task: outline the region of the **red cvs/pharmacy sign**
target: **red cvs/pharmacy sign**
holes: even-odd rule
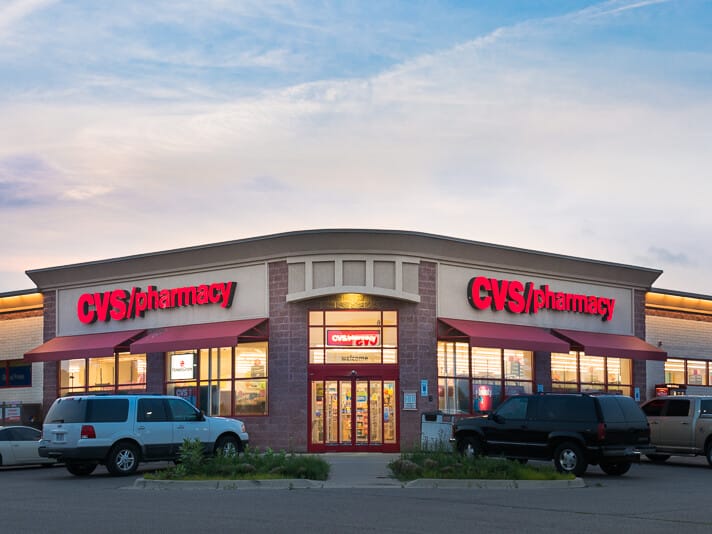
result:
[[[376,347],[380,345],[380,330],[327,330],[327,346],[360,347],[367,347],[369,346]]]
[[[231,308],[238,282],[230,281],[166,289],[160,289],[150,284],[144,291],[141,287],[133,287],[129,289],[115,289],[110,291],[82,294],[77,301],[77,317],[82,323],[91,324],[97,321],[107,322],[112,320],[119,321],[141,318],[148,312],[186,307],[210,305],[218,305],[223,308]]]
[[[536,288],[531,281],[524,283],[518,280],[510,280],[479,276],[471,279],[468,284],[467,295],[470,305],[476,309],[483,310],[488,308],[494,311],[504,311],[520,314],[535,314],[543,310],[562,312],[570,312],[598,316],[604,321],[610,321],[613,317],[616,299],[601,296],[571,293],[552,290],[547,283]]]

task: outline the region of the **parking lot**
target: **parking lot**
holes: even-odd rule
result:
[[[487,490],[411,489],[375,485],[336,489],[216,491],[150,490],[133,489],[133,481],[144,473],[167,464],[148,464],[141,467],[137,477],[118,478],[109,476],[103,467],[87,478],[75,478],[62,467],[0,468],[0,498],[3,506],[2,533],[63,532],[81,530],[87,532],[204,532],[209,531],[272,532],[392,532],[425,533],[468,530],[482,532],[518,531],[523,532],[626,532],[666,533],[676,529],[691,533],[712,532],[712,513],[708,505],[712,470],[703,458],[673,458],[661,466],[644,461],[622,477],[610,477],[591,466],[584,477],[586,488],[538,490],[510,489]]]

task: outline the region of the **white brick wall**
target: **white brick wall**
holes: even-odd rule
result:
[[[646,342],[658,347],[658,342],[662,342],[661,349],[667,352],[669,358],[675,358],[705,360],[712,360],[712,323],[707,322],[656,316],[646,316]],[[664,362],[655,362],[649,361],[646,366],[647,374],[647,392],[649,397],[654,396],[654,384],[664,383]],[[688,386],[687,394],[712,394],[712,386],[703,387]]]
[[[43,340],[43,318],[40,316],[0,321],[0,360],[15,360],[23,358],[24,353],[42,344]],[[42,403],[43,395],[43,363],[32,363],[32,387],[0,388],[0,402]]]
[[[647,341],[657,347],[658,341],[662,341],[661,349],[667,352],[669,358],[682,358],[706,360],[712,360],[712,323],[708,322],[653,316],[646,316],[646,335]]]

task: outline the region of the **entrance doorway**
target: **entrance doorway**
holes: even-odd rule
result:
[[[377,378],[353,377],[349,378],[340,377],[332,379],[310,380],[310,437],[309,450],[314,452],[335,451],[355,451],[394,452],[398,451],[396,409],[396,381]]]

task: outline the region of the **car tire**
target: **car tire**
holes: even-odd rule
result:
[[[97,467],[97,464],[88,462],[66,462],[66,468],[71,475],[82,477],[91,475]]]
[[[556,447],[554,454],[554,460],[555,468],[560,472],[573,474],[578,477],[582,475],[586,470],[588,465],[584,455],[583,449],[575,443],[571,442],[564,442]]]
[[[631,462],[619,462],[621,463],[601,464],[600,466],[601,470],[605,473],[612,476],[620,476],[628,472],[632,464]]]
[[[709,441],[706,446],[705,451],[705,456],[709,465],[712,467],[712,441]]]
[[[227,457],[232,456],[238,455],[242,450],[242,445],[239,439],[233,436],[229,435],[225,435],[220,437],[216,442],[215,447],[215,454],[222,453],[222,455]]]
[[[483,453],[482,443],[481,443],[480,439],[474,436],[467,436],[462,438],[457,441],[457,449],[461,455],[469,457],[474,457],[481,456]]]
[[[125,476],[132,475],[137,469],[139,462],[139,452],[137,446],[129,442],[118,442],[111,450],[107,458],[106,465],[108,471],[115,476]]]
[[[670,458],[670,455],[660,454],[647,454],[646,456],[651,462],[656,463],[663,463]]]

